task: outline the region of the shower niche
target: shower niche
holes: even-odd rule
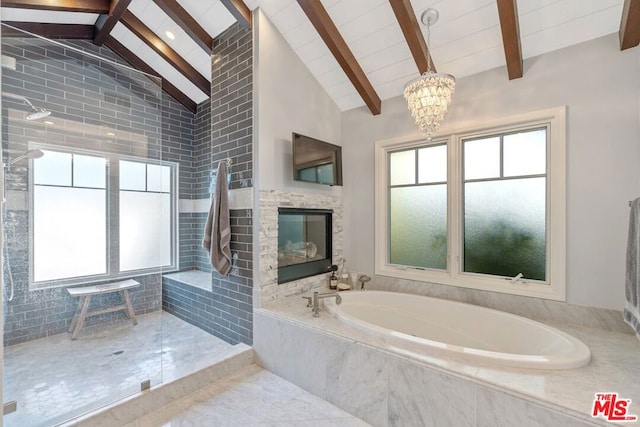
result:
[[[280,284],[330,271],[332,248],[332,210],[285,208],[278,208],[278,283]]]

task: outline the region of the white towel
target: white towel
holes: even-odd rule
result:
[[[640,341],[640,256],[640,197],[632,202],[630,211],[629,230],[627,248],[626,266],[625,289],[626,302],[623,313],[625,322],[633,328]]]
[[[205,228],[202,246],[209,252],[211,265],[223,276],[227,276],[231,269],[232,263],[232,259],[230,247],[231,237],[231,231],[229,213],[228,194],[227,165],[225,161],[221,161],[218,166],[216,178],[215,192],[212,195],[211,205]]]

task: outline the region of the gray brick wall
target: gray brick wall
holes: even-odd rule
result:
[[[239,24],[235,24],[214,40],[212,72],[211,122],[212,126],[212,168],[217,166],[220,160],[231,158],[233,162],[230,188],[253,187],[253,74],[253,51],[251,31],[242,28]],[[234,266],[229,276],[223,277],[214,271],[212,275],[212,289],[215,306],[220,312],[216,334],[231,343],[243,342],[252,345],[252,249],[252,210],[231,210],[232,237],[231,248],[234,259]]]
[[[180,192],[188,197],[194,193],[193,147],[195,116],[157,88],[156,84],[148,78],[104,60],[92,58],[69,49],[37,39],[2,38],[2,54],[17,58],[17,71],[3,70],[2,92],[25,96],[36,105],[52,110],[51,121],[60,123],[63,119],[74,125],[61,128],[51,126],[45,131],[43,121],[27,122],[20,117],[9,121],[3,120],[2,131],[3,158],[14,158],[26,150],[29,140],[100,151],[171,160],[180,162]],[[29,232],[27,207],[15,201],[26,200],[28,169],[25,162],[14,165],[7,176],[7,188],[12,194],[7,200],[7,252],[14,284],[14,296],[12,301],[8,301],[10,287],[6,268],[4,310],[5,317],[4,344],[13,344],[65,332],[69,326],[77,301],[68,296],[64,288],[28,291]],[[159,274],[135,278],[143,285],[130,293],[137,314],[161,309],[161,279]],[[87,42],[73,41],[69,44],[117,62],[122,62],[106,48],[99,48]],[[26,105],[3,98],[3,118],[10,112],[27,110]],[[117,133],[114,137],[104,136],[102,125]],[[103,322],[107,319],[96,316],[88,320],[88,324]],[[109,318],[124,317],[121,312],[104,315]],[[109,303],[109,298],[97,299],[97,303]],[[130,134],[142,135],[143,138],[131,139]]]
[[[233,160],[230,188],[253,187],[252,161],[253,157],[252,143],[253,133],[253,105],[252,101],[253,87],[252,63],[253,57],[252,32],[243,28],[238,24],[234,24],[214,40],[212,68],[211,125],[212,149],[211,166],[216,167],[220,160],[229,158]]]
[[[232,228],[232,250],[237,256],[231,274],[226,279],[215,274],[212,284],[211,292],[181,283],[173,279],[163,278],[163,309],[192,324],[234,345],[239,342],[252,343],[252,288],[251,283],[252,267],[251,220],[251,210],[230,210],[230,220]]]
[[[133,144],[129,139],[116,137],[108,142],[93,135],[47,132],[47,143],[165,159],[180,162],[180,199],[208,198],[211,175],[220,161],[229,158],[233,161],[230,188],[253,187],[252,120],[252,33],[235,24],[215,40],[212,64],[212,100],[199,105],[195,116],[165,94],[159,95],[153,82],[104,61],[89,59],[73,51],[30,39],[3,39],[3,53],[18,58],[19,71],[3,73],[3,90],[26,96],[37,105],[50,109],[54,115],[97,127],[105,125],[123,132],[145,134],[145,144]],[[132,294],[136,313],[160,309],[160,293],[164,298],[163,305],[165,309],[232,343],[252,343],[252,210],[235,210],[231,213],[234,268],[227,278],[212,272],[212,290],[194,298],[184,296],[184,284],[166,283],[162,287],[160,275],[137,278],[143,285]],[[9,243],[13,275],[20,283],[12,302],[5,302],[6,324],[5,342],[11,344],[60,333],[67,329],[76,304],[62,288],[31,292],[27,290],[28,248],[17,243],[28,241],[27,218],[21,218],[21,210],[10,210],[7,214],[16,220],[14,246]],[[180,270],[197,269],[211,272],[206,252],[199,247],[207,214],[182,213],[179,217]],[[14,156],[26,150],[27,141],[41,134],[41,125],[22,122],[19,127],[3,125],[3,154]],[[15,168],[8,178],[7,188],[26,192],[27,169]],[[80,48],[120,62],[107,48],[98,48],[87,42],[69,42]],[[97,316],[90,323],[105,321]],[[109,315],[116,318],[120,313]]]

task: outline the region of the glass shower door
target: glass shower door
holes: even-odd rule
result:
[[[3,236],[3,290],[2,294],[4,354],[3,401],[17,403],[5,408],[4,426],[54,425],[73,418],[162,382],[162,271],[175,263],[175,253],[165,247],[175,244],[174,229],[163,207],[172,198],[171,185],[176,166],[162,161],[162,91],[158,80],[119,64],[111,52],[84,41],[66,45],[28,36],[2,39],[2,54],[15,59],[16,68],[2,68],[2,151],[5,199],[2,206]],[[138,172],[136,188],[128,187],[127,167],[133,164]]]

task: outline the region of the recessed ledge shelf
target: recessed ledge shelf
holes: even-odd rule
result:
[[[198,270],[190,270],[174,273],[164,274],[162,279],[167,279],[204,290],[210,292],[212,291],[211,274],[212,273],[204,271]]]

